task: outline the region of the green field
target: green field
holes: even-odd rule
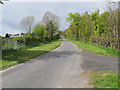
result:
[[[99,46],[92,43],[84,42],[79,41],[69,40],[78,46],[81,50],[85,51],[96,54],[110,56],[120,56],[119,52],[120,54],[120,50],[118,50],[110,48]]]
[[[0,65],[1,69],[0,70],[8,68],[14,65],[22,63],[38,56],[51,51],[52,50],[58,47],[61,43],[61,39],[58,40],[54,41],[53,41],[46,44],[45,43],[41,43],[37,46],[24,49],[18,50],[13,50],[7,51],[3,50],[2,55],[2,59],[4,60],[1,60]]]
[[[92,78],[91,76],[92,82],[92,83],[94,86],[94,88],[118,88],[118,87],[120,84],[120,79],[118,78],[118,74],[115,72],[108,72],[102,71],[100,72],[96,72],[92,73]]]

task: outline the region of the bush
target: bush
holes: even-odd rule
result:
[[[2,41],[6,44],[3,44],[2,49],[5,50],[14,50],[19,49],[24,46],[19,44],[18,45],[17,41],[13,40],[15,39],[9,38],[4,38]]]
[[[30,36],[31,37],[23,37],[25,45],[30,45],[35,44],[40,42],[39,39],[38,39],[34,37]]]
[[[118,38],[110,38],[100,37],[96,37],[92,36],[91,38],[91,42],[94,43],[96,43],[98,45],[112,48],[116,49],[120,49],[119,42],[120,44],[119,40],[120,41]]]
[[[2,38],[2,46],[4,46],[6,44],[7,40],[6,38]]]
[[[23,37],[14,37],[16,38],[12,38],[16,41],[17,41],[17,43],[21,45],[26,43],[25,42],[25,41]]]
[[[3,38],[2,41],[2,47],[3,45],[2,49],[7,50],[12,50],[10,49],[14,50],[19,49],[24,47],[27,48],[24,46],[31,46],[29,47],[34,46],[35,46],[40,43],[45,42],[46,43],[51,41],[52,40],[48,37],[48,33],[47,32],[44,36],[43,34],[43,38],[41,38],[35,37],[34,33],[27,33],[22,37],[8,38]],[[60,36],[59,33],[56,33],[56,35],[54,35],[54,40],[57,39],[59,39]]]

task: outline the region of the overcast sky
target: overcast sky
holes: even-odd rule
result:
[[[41,1],[41,0],[38,2],[32,2],[33,0],[23,0],[26,1],[27,2],[21,2],[19,1],[24,1],[22,0],[11,0],[11,2],[7,2],[3,5],[0,5],[0,13],[3,13],[1,14],[0,15],[0,19],[2,19],[2,23],[0,23],[0,27],[2,27],[2,31],[0,31],[0,33],[20,33],[25,31],[26,30],[22,28],[20,24],[21,19],[25,16],[35,16],[36,20],[36,22],[39,22],[44,14],[45,12],[49,11],[59,16],[60,17],[60,21],[61,27],[60,25],[60,30],[64,30],[68,28],[69,24],[70,23],[66,22],[66,18],[70,12],[73,13],[77,12],[82,13],[84,13],[86,11],[90,12],[90,13],[96,10],[96,9],[100,9],[101,11],[102,12],[103,12],[105,7],[105,3],[104,0],[84,0],[84,3],[83,0],[80,1],[82,2],[48,2],[46,1],[48,0],[44,0],[47,2],[39,2]],[[35,0],[33,1],[37,1],[39,0]],[[54,0],[53,0],[51,1],[56,1]],[[62,1],[64,0],[60,0]],[[77,1],[79,0],[75,0]],[[15,2],[16,1],[18,2]]]

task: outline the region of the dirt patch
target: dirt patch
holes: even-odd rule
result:
[[[85,84],[85,88],[94,88],[94,87],[91,80],[91,73],[94,71],[90,70],[88,70],[84,71],[84,72],[80,74],[80,76],[87,79],[86,83]]]

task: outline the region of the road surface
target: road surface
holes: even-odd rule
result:
[[[101,56],[84,52],[79,50],[75,45],[68,41],[64,39],[61,45],[61,46],[51,52],[48,53],[38,57],[21,65],[19,65],[16,67],[8,70],[2,73],[3,78],[2,79],[2,87],[5,88],[85,88],[88,79],[81,74],[84,73],[86,69],[105,70],[117,70],[117,58],[115,57],[110,58],[112,57]],[[108,60],[109,59],[111,60]]]

